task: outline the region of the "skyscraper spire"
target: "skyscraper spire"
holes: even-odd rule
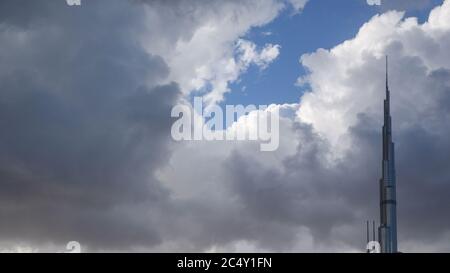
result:
[[[388,83],[388,58],[386,55],[386,97],[384,101],[384,123],[382,132],[383,136],[383,148],[382,171],[382,177],[380,180],[380,225],[378,229],[379,235],[379,240],[382,252],[387,253],[393,253],[397,252],[397,227],[396,204],[396,183],[394,145],[392,141],[392,128],[390,110],[390,93]]]

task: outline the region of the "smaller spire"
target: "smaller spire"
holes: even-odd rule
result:
[[[375,221],[373,221],[373,230],[372,228],[373,234],[372,233],[373,236],[373,241],[376,241],[375,230]]]
[[[368,244],[370,240],[369,233],[369,221],[366,221],[366,227],[367,235],[366,233],[367,237],[367,244]]]

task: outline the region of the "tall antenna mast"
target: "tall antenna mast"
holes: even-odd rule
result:
[[[366,221],[366,225],[367,237],[367,244],[368,244],[370,240],[369,235],[369,221]]]
[[[373,221],[373,230],[372,228],[373,234],[373,241],[376,241],[375,230],[375,221]]]

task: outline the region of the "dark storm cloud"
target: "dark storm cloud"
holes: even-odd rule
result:
[[[0,240],[34,243],[63,243],[69,240],[77,240],[92,248],[126,248],[139,245],[152,245],[162,240],[150,216],[167,198],[168,193],[155,177],[153,171],[167,159],[168,152],[166,145],[170,137],[170,111],[177,98],[179,90],[176,84],[160,85],[170,72],[162,57],[147,54],[137,44],[133,35],[139,27],[140,9],[124,1],[92,1],[81,7],[71,8],[61,1],[1,1],[0,25],[0,139]]]
[[[449,195],[450,191],[450,143],[448,137],[450,129],[446,123],[450,116],[450,104],[446,103],[450,98],[450,74],[448,70],[439,69],[431,72],[429,76],[430,84],[425,88],[428,96],[437,98],[431,110],[421,118],[425,121],[426,125],[411,125],[400,131],[398,137],[398,175],[401,179],[401,189],[399,198],[403,203],[400,207],[400,212],[403,219],[400,227],[411,237],[426,242],[434,240],[444,232],[450,230],[450,221],[448,214],[450,207]],[[425,128],[429,123],[433,129]]]
[[[228,162],[229,172],[233,176],[229,181],[233,192],[238,195],[248,215],[257,223],[273,222],[283,226],[291,227],[286,234],[275,243],[266,242],[265,236],[258,236],[258,231],[254,230],[254,237],[264,248],[279,250],[285,249],[296,242],[292,240],[301,227],[308,228],[317,245],[332,245],[343,238],[333,238],[332,229],[347,224],[357,226],[360,220],[362,225],[364,220],[360,218],[361,214],[368,214],[367,204],[375,200],[374,191],[377,187],[372,187],[366,182],[370,179],[376,183],[376,169],[363,174],[361,170],[368,170],[368,166],[377,167],[373,164],[373,158],[359,158],[353,164],[350,159],[342,160],[332,167],[326,166],[323,161],[328,151],[327,143],[318,136],[310,126],[303,124],[294,125],[298,137],[301,141],[294,156],[290,156],[283,161],[283,170],[269,169],[259,165],[256,161],[235,153]],[[373,132],[367,132],[365,128],[358,128],[358,134],[373,136]],[[361,244],[360,236],[354,236],[354,241],[348,242],[356,245]],[[360,153],[356,148],[350,157],[359,157]],[[277,230],[273,229],[271,234],[277,234]],[[356,234],[360,234],[359,230],[353,230]]]

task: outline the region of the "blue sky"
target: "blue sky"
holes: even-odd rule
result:
[[[329,0],[314,0],[309,2],[300,14],[293,14],[292,10],[287,9],[271,23],[263,27],[252,29],[244,38],[252,41],[261,46],[267,43],[277,44],[281,45],[281,52],[279,57],[266,69],[262,71],[253,66],[246,73],[241,76],[240,81],[229,85],[232,91],[226,95],[224,104],[251,104],[262,105],[274,103],[297,103],[302,94],[308,87],[301,87],[295,86],[296,79],[306,72],[299,63],[300,56],[305,53],[313,52],[319,48],[329,49],[342,42],[355,36],[361,26],[377,13],[383,12],[382,8],[375,6],[370,6],[363,0],[346,0],[344,6],[341,1]],[[419,10],[411,10],[406,12],[406,16],[418,17],[420,22],[426,20],[431,9],[442,2],[442,0],[432,0],[426,8]],[[272,35],[263,35],[269,31]]]

